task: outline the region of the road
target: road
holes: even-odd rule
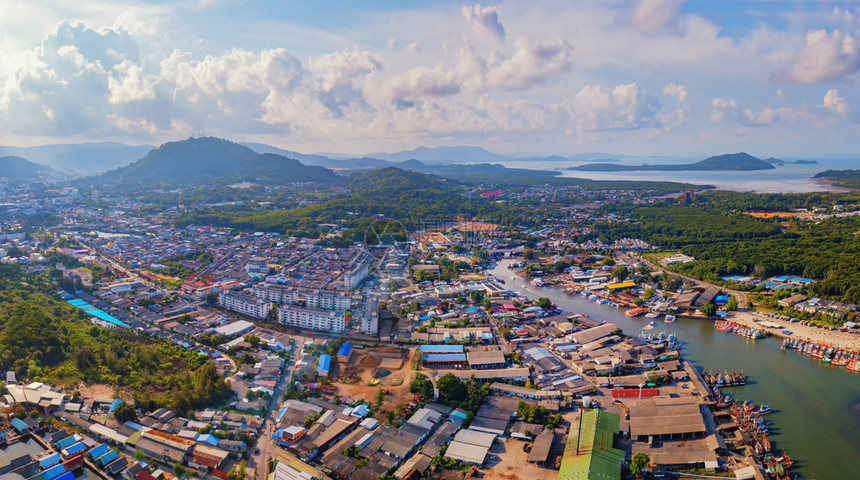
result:
[[[683,279],[690,282],[708,287],[714,287],[727,293],[736,298],[738,302],[738,311],[746,311],[747,301],[746,293],[717,285],[678,273],[667,270],[660,266],[653,263],[642,257],[637,255],[620,253],[618,257],[629,259],[630,263],[634,263],[639,261],[651,267],[654,272],[659,273],[666,273]]]
[[[272,456],[271,452],[276,451],[278,447],[271,438],[276,426],[276,419],[281,407],[282,402],[282,398],[286,391],[289,381],[303,357],[304,337],[294,337],[296,341],[296,346],[294,354],[291,358],[293,364],[285,368],[284,374],[279,380],[275,387],[274,393],[268,405],[269,413],[264,420],[257,442],[258,454],[252,456],[248,466],[257,469],[257,474],[255,480],[265,480],[267,477],[267,461]]]

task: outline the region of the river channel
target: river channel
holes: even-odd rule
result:
[[[749,379],[746,386],[726,390],[740,400],[752,399],[758,404],[770,404],[775,411],[766,418],[771,422],[769,438],[777,450],[784,450],[796,461],[791,470],[791,478],[825,480],[860,479],[860,373],[849,372],[843,367],[832,367],[820,360],[792,351],[779,350],[780,340],[775,338],[754,341],[716,330],[711,322],[687,318],[679,318],[674,324],[660,323],[652,332],[674,332],[683,346],[682,357],[694,363],[701,369],[719,371],[743,370]],[[624,310],[590,301],[581,295],[569,295],[554,287],[535,287],[506,268],[510,261],[504,261],[488,272],[505,281],[507,288],[532,298],[547,297],[566,312],[587,314],[591,318],[616,323],[627,335],[637,336],[648,322],[644,317],[632,318],[624,316]]]

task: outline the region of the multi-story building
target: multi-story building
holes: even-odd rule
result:
[[[370,260],[370,256],[365,253],[361,253],[349,266],[344,274],[344,278],[343,281],[346,288],[351,289],[358,287],[361,283],[369,274]]]
[[[254,292],[257,297],[263,300],[277,303],[283,305],[289,305],[295,303],[298,299],[298,292],[295,287],[280,285],[269,283],[261,283],[254,286]]]
[[[343,292],[336,292],[316,290],[310,290],[305,293],[306,306],[312,308],[316,308],[324,310],[346,311],[350,309],[351,305],[351,297]]]
[[[328,331],[338,333],[344,331],[346,326],[345,317],[343,313],[334,311],[327,311],[311,308],[306,308],[289,305],[285,305],[278,308],[278,321],[283,324],[300,328]]]
[[[265,276],[269,273],[269,269],[266,257],[253,257],[248,260],[245,269],[249,276]]]
[[[266,301],[256,297],[229,290],[223,291],[219,294],[219,305],[224,308],[255,318],[266,318],[272,308],[272,302]]]

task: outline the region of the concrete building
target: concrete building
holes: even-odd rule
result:
[[[278,308],[278,322],[283,324],[300,328],[320,330],[339,333],[345,330],[346,323],[344,314],[340,312],[298,307],[290,305],[284,305]]]
[[[272,308],[272,302],[268,302],[253,296],[233,291],[224,291],[219,294],[219,306],[254,318],[266,318]]]

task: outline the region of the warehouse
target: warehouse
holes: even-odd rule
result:
[[[506,365],[506,361],[504,355],[499,349],[494,350],[484,351],[483,350],[466,353],[470,369],[493,369],[504,368]]]

